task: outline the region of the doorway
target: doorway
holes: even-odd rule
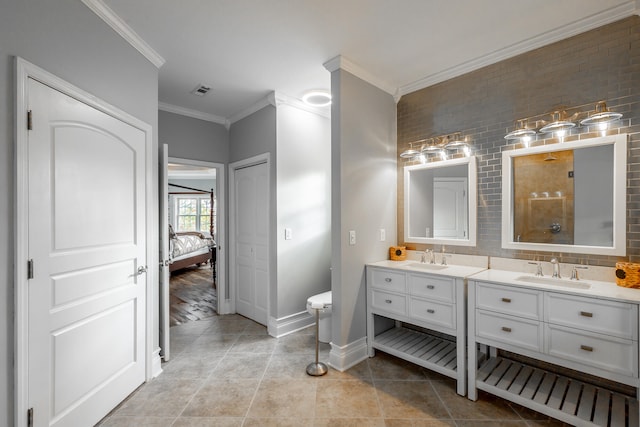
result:
[[[167,252],[163,257],[165,266],[161,288],[161,347],[164,360],[168,362],[170,355],[169,342],[170,327],[225,313],[224,302],[226,295],[225,262],[224,165],[216,163],[169,157],[167,156],[163,166],[166,171],[162,186],[162,202],[161,235],[166,235],[168,244],[162,246]]]

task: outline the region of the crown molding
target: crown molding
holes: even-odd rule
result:
[[[341,55],[339,55],[322,64],[330,73],[340,69],[344,70],[391,95],[395,98],[397,94],[397,90],[395,87],[384,80],[368,72],[358,65]]]
[[[106,23],[116,32],[153,64],[156,68],[160,68],[167,61],[147,43],[121,18],[101,0],[81,0],[84,4]]]
[[[233,115],[227,119],[229,126],[234,123],[245,118],[269,105],[278,106],[275,98],[275,94],[276,93],[272,92],[267,95],[259,100],[255,103],[247,108]]]
[[[547,45],[605,25],[630,16],[640,14],[640,0],[632,0],[627,2],[550,31],[485,55],[423,78],[412,83],[397,88],[399,96],[407,94],[465,74],[486,66],[493,64]]]
[[[189,117],[219,124],[226,126],[227,120],[223,117],[211,114],[166,103],[160,102],[158,104],[158,109],[164,111]]]

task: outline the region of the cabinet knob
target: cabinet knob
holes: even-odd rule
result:
[[[511,303],[511,299],[509,298],[501,298],[501,301],[507,303]]]
[[[589,317],[589,318],[593,317],[593,313],[590,312],[580,311],[580,315],[585,317]]]
[[[593,352],[593,347],[585,345],[581,345],[580,348],[582,350],[590,352]]]
[[[435,313],[435,310],[431,309],[427,309],[427,311],[426,309],[427,313],[431,314]]]
[[[388,299],[386,299],[385,302],[389,304],[393,303],[392,302],[392,300]]]
[[[502,329],[501,327],[502,331],[507,332],[511,332],[512,330],[511,328],[507,327],[502,327]]]
[[[427,285],[426,288],[431,290],[435,288],[435,286],[433,285]]]
[[[390,283],[392,280],[392,279],[387,277],[386,279],[385,277],[385,282],[386,282]]]

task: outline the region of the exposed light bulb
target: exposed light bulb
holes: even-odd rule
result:
[[[566,133],[566,130],[562,129],[563,130],[559,130],[556,132],[556,136],[561,139],[565,137]]]
[[[527,135],[527,136],[522,137],[521,139],[523,143],[525,148],[528,148],[530,144],[531,140],[531,137]]]
[[[442,160],[447,160],[447,155],[445,151],[443,150],[441,150],[439,154],[440,154],[441,161]]]
[[[598,124],[598,128],[600,131],[604,131],[608,129],[608,122],[602,122]]]
[[[466,147],[463,147],[463,152],[466,157],[469,157],[470,156],[470,152],[471,152],[469,147],[468,146],[464,146]]]
[[[420,154],[417,158],[418,159],[420,163],[424,164],[426,161],[426,156],[424,154]]]

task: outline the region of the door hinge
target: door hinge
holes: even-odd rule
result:
[[[29,259],[28,261],[28,265],[27,278],[29,279],[33,279],[34,275],[34,264],[33,259]]]
[[[27,130],[31,130],[33,129],[32,114],[32,110],[28,110],[27,113]]]
[[[27,419],[28,427],[33,427],[33,408],[29,408],[27,412]]]

